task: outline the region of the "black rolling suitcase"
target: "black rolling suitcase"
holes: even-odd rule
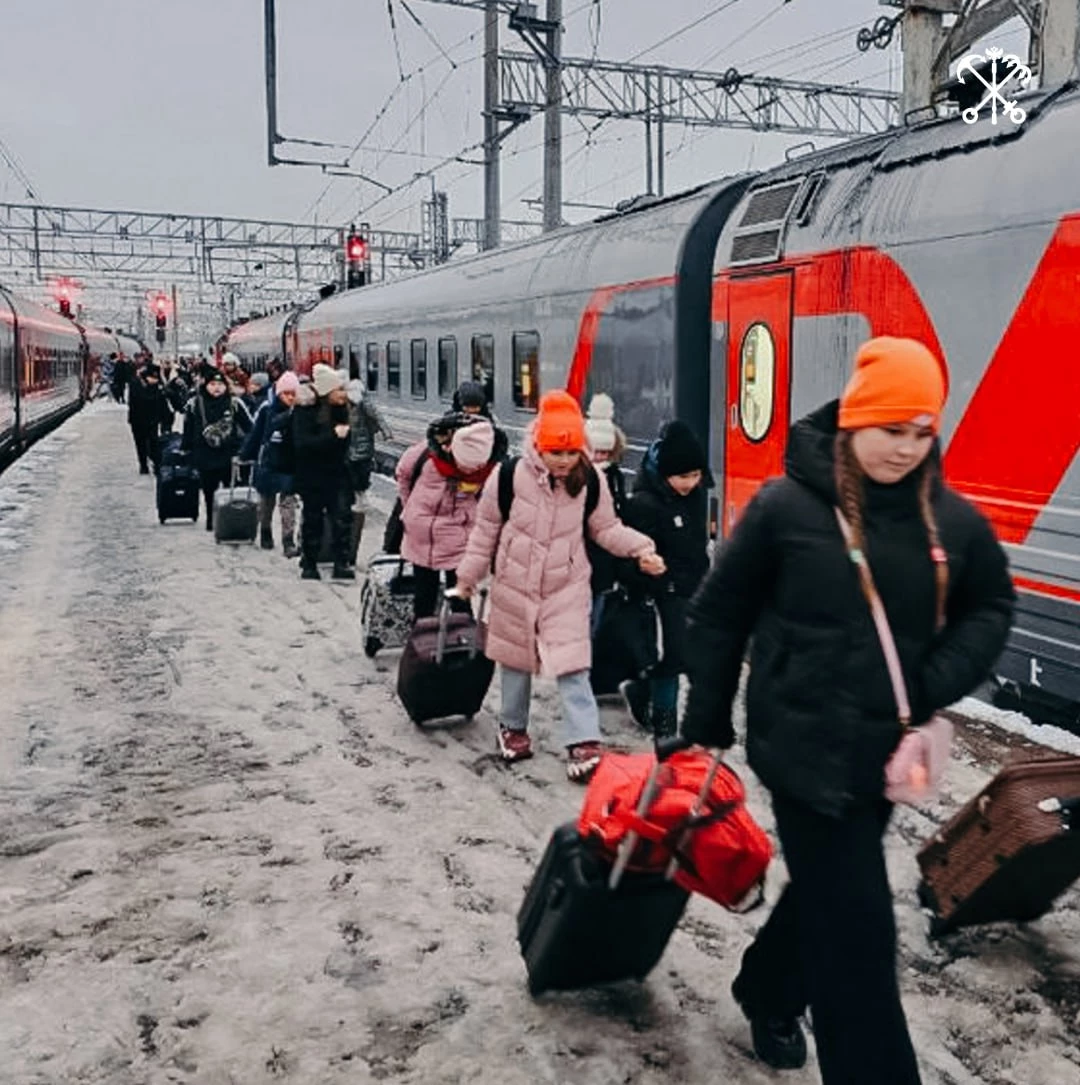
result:
[[[215,543],[254,543],[258,525],[258,508],[256,495],[249,481],[245,488],[237,489],[238,472],[245,465],[234,460],[229,490],[221,489],[214,494],[213,528]]]
[[[518,940],[526,966],[529,992],[535,996],[547,990],[568,990],[628,979],[644,980],[658,962],[685,909],[690,894],[670,880],[667,874],[626,872],[625,867],[638,842],[636,834],[628,833],[614,865],[596,850],[596,845],[581,836],[575,823],[567,823],[554,832],[518,914]],[[660,772],[659,761],[642,793],[638,812],[644,815],[656,794]]]
[[[198,520],[200,492],[199,475],[196,469],[183,462],[177,463],[165,462],[159,470],[156,486],[156,504],[159,523],[164,524],[167,519],[189,519],[194,522]]]
[[[452,613],[445,600],[438,616],[417,621],[405,645],[399,664],[397,689],[399,698],[414,723],[459,716],[470,718],[480,710],[494,674],[494,663],[484,655],[484,628],[472,613]]]

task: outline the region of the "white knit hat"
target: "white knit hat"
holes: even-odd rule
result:
[[[601,452],[610,452],[615,449],[617,441],[616,429],[614,423],[614,404],[610,397],[602,392],[592,396],[589,406],[585,426],[587,438],[592,449]]]
[[[324,397],[341,386],[341,381],[337,372],[326,364],[318,363],[312,369],[312,385],[318,396]]]

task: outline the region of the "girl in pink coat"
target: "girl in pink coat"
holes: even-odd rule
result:
[[[415,577],[414,618],[433,617],[438,607],[440,575],[445,573],[446,587],[455,587],[455,570],[464,555],[471,528],[475,522],[480,495],[493,466],[496,433],[490,421],[454,415],[432,424],[428,441],[411,446],[401,457],[395,475],[402,504],[403,541],[400,556],[413,564]]]
[[[464,557],[457,570],[457,591],[467,598],[494,569],[486,654],[501,666],[502,704],[498,739],[501,756],[510,763],[532,756],[527,728],[533,674],[556,677],[562,702],[568,777],[582,782],[590,777],[603,754],[598,711],[590,685],[590,565],[586,552],[585,535],[617,557],[636,558],[643,572],[661,576],[665,569],[650,538],[623,525],[616,516],[607,486],[595,486],[597,504],[585,522],[590,471],[584,422],[577,402],[564,391],[545,394],[538,417],[526,434],[524,454],[513,469],[513,498],[505,524],[499,502],[499,471],[488,480]]]

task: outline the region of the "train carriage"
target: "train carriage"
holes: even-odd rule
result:
[[[581,398],[606,390],[638,450],[668,416],[682,416],[708,443],[717,484],[718,530],[727,535],[763,479],[781,472],[789,423],[842,389],[857,343],[874,334],[915,335],[949,362],[952,389],[941,436],[949,480],[985,511],[1009,552],[1021,603],[1000,675],[1034,715],[1080,724],[1080,502],[1079,367],[1075,358],[1080,313],[1073,301],[1080,278],[1080,177],[1071,164],[1080,140],[1080,91],[1072,85],[1024,97],[1025,124],[935,120],[804,156],[757,175],[730,178],[668,200],[392,282],[339,295],[299,313],[282,347],[301,371],[322,360],[362,376],[406,442],[446,405],[455,382],[468,375],[487,382],[499,417],[518,438],[543,390],[562,385]]]

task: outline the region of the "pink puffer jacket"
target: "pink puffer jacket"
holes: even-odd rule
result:
[[[459,583],[473,589],[490,573],[493,554],[495,560],[486,654],[496,662],[514,669],[556,677],[591,667],[590,623],[590,565],[585,546],[583,525],[586,491],[571,498],[561,484],[552,489],[549,475],[533,445],[530,430],[525,439],[526,450],[515,470],[513,504],[504,526],[498,503],[498,468],[489,479],[480,502],[478,519],[469,539],[467,551],[457,571]],[[653,548],[650,538],[628,527],[616,517],[608,486],[600,485],[598,505],[588,522],[589,535],[597,544],[619,557],[631,557]]]
[[[444,477],[429,458],[424,464],[414,488],[410,484],[417,459],[428,446],[425,441],[410,447],[400,458],[395,475],[403,506],[402,521],[404,528],[401,556],[411,563],[438,570],[454,570],[464,555],[470,532],[477,516],[481,490],[463,488],[456,479]]]

